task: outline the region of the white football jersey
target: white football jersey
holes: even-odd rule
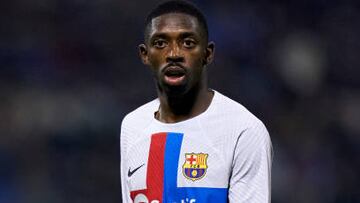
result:
[[[159,99],[154,100],[140,107],[126,116],[122,122],[121,133],[121,181],[123,202],[148,203],[212,203],[270,202],[271,158],[271,143],[269,135],[263,123],[240,104],[215,91],[214,96],[210,105],[206,111],[195,117],[181,122],[173,123],[163,123],[154,118],[154,113],[159,109]]]

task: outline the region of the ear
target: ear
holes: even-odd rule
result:
[[[143,63],[143,64],[148,65],[148,52],[147,48],[145,44],[141,44],[138,46],[139,54],[139,55]]]
[[[211,42],[209,42],[206,48],[206,50],[204,62],[204,66],[208,65],[209,64],[213,61],[215,50],[215,44],[212,40]]]

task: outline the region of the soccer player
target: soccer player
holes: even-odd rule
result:
[[[182,1],[170,1],[161,4],[150,13],[147,19],[144,34],[144,44],[139,45],[139,54],[144,64],[150,67],[156,83],[158,98],[138,108],[126,116],[123,120],[121,130],[121,181],[123,202],[148,203],[223,203],[227,202],[234,203],[270,202],[271,146],[270,137],[263,123],[240,104],[223,95],[215,90],[207,88],[206,66],[213,60],[215,44],[208,41],[208,34],[207,23],[202,13],[190,3]]]

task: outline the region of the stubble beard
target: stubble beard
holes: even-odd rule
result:
[[[166,82],[157,78],[156,81],[157,88],[160,93],[160,94],[164,94],[168,96],[169,97],[180,97],[186,94],[187,90],[188,82],[187,82],[184,84],[173,86],[175,85],[170,85],[166,84]]]

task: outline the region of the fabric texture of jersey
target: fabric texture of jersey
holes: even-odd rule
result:
[[[240,104],[215,91],[214,96],[210,105],[206,111],[195,117],[178,123],[162,123],[154,118],[154,113],[159,109],[159,99],[154,100],[140,107],[126,116],[122,122],[120,142],[121,160],[121,181],[123,202],[147,203],[217,203],[228,202],[232,203],[251,202],[270,202],[271,181],[271,143],[269,135],[263,123]]]

